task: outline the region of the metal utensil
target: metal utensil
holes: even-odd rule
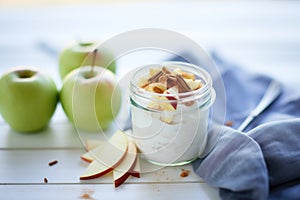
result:
[[[258,104],[255,108],[250,114],[243,122],[239,127],[237,130],[242,132],[243,131],[244,131],[247,126],[258,116],[270,106],[277,98],[281,93],[282,91],[281,84],[276,81],[272,81],[269,85],[264,95]]]

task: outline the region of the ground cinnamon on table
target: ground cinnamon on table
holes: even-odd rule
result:
[[[180,177],[185,177],[189,176],[190,172],[190,170],[181,169],[182,173],[181,171]]]
[[[233,126],[233,121],[227,121],[225,124],[226,126],[231,127]]]
[[[44,181],[44,183],[48,183],[48,180],[45,176]]]

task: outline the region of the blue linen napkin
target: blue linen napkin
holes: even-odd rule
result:
[[[203,158],[199,158],[193,165],[195,172],[209,184],[218,188],[221,199],[300,199],[300,117],[300,92],[282,84],[282,93],[274,103],[248,126],[244,134],[236,130],[242,122],[256,106],[262,97],[272,78],[265,75],[255,74],[248,72],[233,64],[220,58],[216,53],[212,53],[211,57],[215,64],[221,75],[219,78],[223,80],[226,97],[226,110],[225,121],[229,120],[233,122],[233,127],[227,127],[221,124],[219,120],[215,120],[223,117],[214,112],[213,121],[217,123],[212,123],[209,132],[209,154]],[[198,58],[187,52],[178,57],[171,59],[178,61],[186,61],[203,67],[207,67]],[[218,91],[219,88],[214,88]]]

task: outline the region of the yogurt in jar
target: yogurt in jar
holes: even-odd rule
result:
[[[132,135],[135,142],[141,153],[141,156],[152,163],[165,166],[172,166],[183,165],[192,162],[203,152],[206,145],[209,107],[212,105],[215,97],[211,79],[208,73],[199,67],[187,63],[177,62],[169,62],[158,65],[149,65],[141,67],[137,70],[132,78],[130,89],[130,98],[132,122]]]

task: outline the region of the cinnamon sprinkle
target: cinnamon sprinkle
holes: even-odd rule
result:
[[[148,79],[148,83],[151,83],[158,82],[159,78],[163,75],[164,75],[164,72],[162,71],[160,71],[158,72]]]
[[[183,93],[191,91],[191,90],[189,86],[181,75],[177,74],[176,77],[177,82],[178,86],[178,89],[179,93]]]
[[[177,85],[177,80],[175,76],[171,75],[169,75],[167,79],[167,89],[171,88],[172,87]]]
[[[233,121],[229,121],[231,120],[228,121],[224,124],[229,127],[232,127],[233,125]]]
[[[189,176],[190,172],[190,170],[181,169],[182,173],[181,171],[180,177],[184,178],[185,177]]]
[[[45,176],[44,181],[44,183],[48,183],[48,180]]]
[[[52,166],[58,163],[58,161],[56,160],[52,161],[47,164],[50,166]]]

